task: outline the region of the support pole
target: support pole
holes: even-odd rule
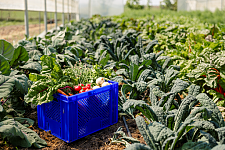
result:
[[[195,9],[196,11],[197,9],[197,2],[196,0]]]
[[[28,38],[29,36],[29,29],[28,16],[27,4],[27,0],[25,0],[25,14],[24,18],[25,22],[25,33]]]
[[[55,0],[55,28],[57,28],[57,0]]]
[[[74,1],[70,0],[70,8],[69,6],[70,10],[70,14],[69,12],[70,16],[70,20],[73,20],[73,16],[74,14],[72,12],[72,8],[75,9],[74,6]]]
[[[64,16],[64,0],[62,0],[62,21],[63,27],[65,25]]]
[[[67,16],[68,22],[70,22],[70,18],[69,9],[69,0],[67,0],[68,5],[67,3],[68,8],[66,9],[68,9]]]
[[[223,0],[221,0],[221,12],[223,9]]]
[[[73,20],[73,15],[71,7],[72,8],[74,8],[74,4],[72,0],[70,0],[70,5],[69,9],[70,9],[70,14],[69,12],[70,16],[70,20]]]
[[[45,10],[44,14],[44,18],[45,30],[46,34],[47,33],[47,29],[48,31],[47,26],[47,13],[46,4],[46,0],[44,0],[44,10]]]
[[[41,12],[39,10],[39,35],[41,32]]]
[[[77,1],[76,4],[77,5],[76,8],[77,8],[76,11],[76,20],[79,21],[80,19],[80,12],[79,1]]]

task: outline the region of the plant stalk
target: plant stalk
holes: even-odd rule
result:
[[[8,97],[7,98],[2,104],[2,107],[4,105],[11,96],[11,95]]]

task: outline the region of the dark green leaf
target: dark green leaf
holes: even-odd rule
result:
[[[12,144],[15,146],[27,147],[31,147],[32,145],[36,148],[43,148],[47,146],[47,143],[42,139],[38,136],[38,134],[30,129],[27,128],[18,122],[12,119],[10,119],[0,122],[0,133],[2,138],[7,138],[10,142]]]
[[[198,142],[191,142],[191,141],[186,143],[182,146],[182,150],[198,150],[196,149],[201,150],[211,150],[211,149],[208,143],[200,141]]]
[[[4,57],[10,61],[12,60],[14,52],[14,48],[10,43],[5,40],[1,39],[0,42],[0,55],[4,56]]]
[[[23,46],[20,46],[16,48],[14,52],[12,60],[10,62],[10,66],[17,66],[19,61],[26,61],[24,62],[28,61],[29,57],[28,58],[28,54],[26,50]]]
[[[4,56],[0,54],[0,74],[7,75],[11,74],[9,73],[11,72],[9,63]]]

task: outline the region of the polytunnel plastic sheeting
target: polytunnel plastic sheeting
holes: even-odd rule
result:
[[[184,10],[186,10],[186,0],[178,0],[177,5],[177,11]]]
[[[25,1],[23,0],[0,0],[0,9],[7,10],[25,10]],[[79,5],[78,0],[64,0],[64,13],[79,13]],[[44,0],[27,0],[27,6],[28,10],[35,11],[44,11]],[[55,12],[55,0],[46,0],[46,8],[48,12]],[[63,6],[62,4],[63,0],[57,0],[57,12],[63,12]],[[69,7],[69,9],[67,8]],[[68,5],[69,3],[69,6]]]
[[[100,14],[98,15],[104,16],[108,16],[119,15],[124,12],[124,7],[123,0],[84,0],[80,1],[80,17],[83,18],[87,18],[91,15]],[[89,3],[90,1],[90,6],[92,7],[89,7]]]
[[[217,9],[221,10],[225,10],[225,0],[178,0],[177,9],[178,11],[182,11],[182,10],[186,11],[199,10],[203,11],[204,10],[209,10],[213,12]]]
[[[92,10],[91,14],[99,14],[103,16],[105,16],[120,15],[122,12],[123,14],[123,7],[124,9],[123,1],[119,0],[92,0]]]

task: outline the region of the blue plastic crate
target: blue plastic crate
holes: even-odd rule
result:
[[[56,94],[55,99],[51,102],[40,105],[37,106],[38,124],[39,128],[43,129],[43,130],[47,131],[51,130],[51,134],[63,140],[68,143],[72,142],[83,137],[100,130],[114,124],[118,121],[118,82],[109,81],[110,85],[93,90],[71,96],[65,96],[61,94]]]

